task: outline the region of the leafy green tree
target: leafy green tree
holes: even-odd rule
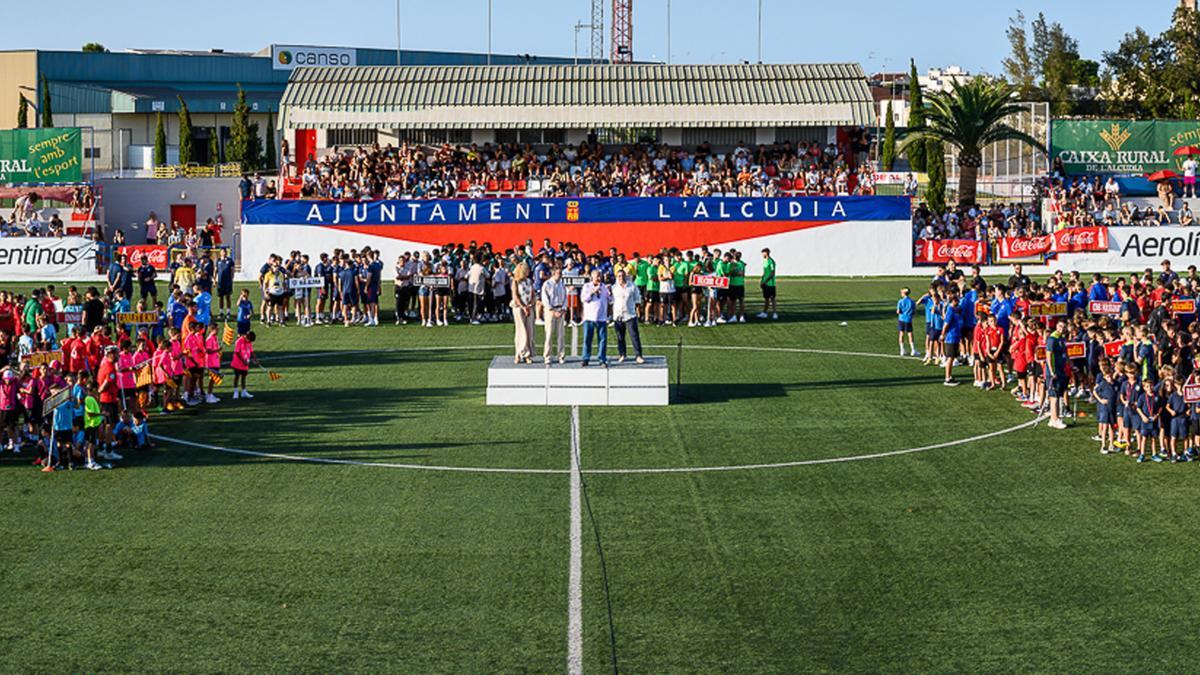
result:
[[[90,42],[83,45],[81,51],[85,53],[106,53],[110,51],[101,44],[96,42]]]
[[[896,130],[894,120],[893,104],[889,99],[886,109],[886,119],[881,161],[884,171],[892,171],[894,167],[896,156]]]
[[[910,63],[910,109],[908,123],[908,131],[910,135],[914,133],[920,134],[925,129],[925,104],[914,59]],[[926,159],[925,144],[920,143],[909,145],[906,152],[903,148],[899,151],[905,152],[914,171],[921,172],[926,171]]]
[[[268,170],[274,170],[278,168],[277,155],[276,156],[275,130],[273,116],[268,113],[267,128],[267,132],[265,140],[265,163],[264,168]]]
[[[48,79],[43,74],[42,81],[42,86],[43,92],[41,113],[42,123],[42,127],[47,128],[51,128],[54,126],[53,117],[51,96]]]
[[[213,127],[209,139],[209,152],[210,164],[215,166],[220,163],[220,152],[219,131],[219,127]]]
[[[925,145],[928,180],[926,191],[926,203],[933,212],[939,215],[945,213],[946,209],[945,195],[947,182],[944,155],[944,146],[941,140],[932,137],[917,141]]]
[[[1006,121],[1009,116],[1023,112],[1024,108],[1013,98],[1014,88],[1006,82],[992,82],[980,76],[963,84],[953,83],[952,92],[931,92],[926,118],[927,127],[921,132],[911,133],[900,146],[901,153],[913,143],[927,143],[934,140],[957,149],[959,173],[958,198],[961,205],[975,204],[979,169],[982,164],[982,153],[984,148],[994,143],[1011,140],[1026,144],[1045,152],[1043,144],[1033,137],[1010,126]],[[937,158],[930,155],[930,171]]]
[[[157,113],[157,117],[154,146],[153,159],[155,167],[167,165],[167,145],[163,114],[161,111]]]
[[[17,117],[17,128],[28,128],[28,109],[29,103],[24,95],[20,95]]]
[[[239,82],[237,100],[234,110],[230,131],[230,138],[226,145],[226,159],[230,162],[239,162],[247,164],[250,141],[249,109],[244,91]]]
[[[193,142],[192,137],[192,127],[190,117],[190,112],[185,101],[178,95],[179,109],[178,113],[179,121],[179,164],[185,166],[191,163],[192,159]]]
[[[1170,78],[1169,72],[1174,66],[1171,46],[1165,38],[1152,36],[1140,27],[1124,36],[1117,49],[1103,54],[1105,90],[1105,96],[1109,105],[1109,114],[1136,117],[1170,117],[1175,104],[1173,91],[1169,84]]]
[[[1019,10],[1015,16],[1010,19],[1006,35],[1009,41],[1011,53],[1002,63],[1005,74],[1009,82],[1015,86],[1022,97],[1028,100],[1033,98],[1036,94],[1036,83],[1039,75],[1035,67],[1033,55],[1030,49],[1025,15]]]

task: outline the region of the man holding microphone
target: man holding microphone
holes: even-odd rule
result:
[[[592,268],[589,283],[584,286],[581,291],[581,299],[583,303],[584,335],[584,349],[582,366],[587,367],[590,362],[593,339],[598,332],[598,361],[602,366],[607,367],[607,330],[608,308],[610,297],[609,287],[602,282],[600,269]]]
[[[565,363],[565,346],[564,323],[567,296],[565,284],[562,279],[562,265],[555,264],[551,271],[550,277],[542,286],[540,296],[545,332],[545,336],[543,356],[546,365],[551,364],[551,354],[552,339],[557,338],[556,352],[557,359],[560,364]]]

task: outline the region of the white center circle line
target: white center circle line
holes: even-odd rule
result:
[[[585,469],[582,474],[605,475],[639,475],[728,472],[776,469],[855,462],[893,457],[964,445],[1005,435],[1036,426],[1046,416],[1040,416],[1032,420],[1000,430],[971,437],[918,447],[867,454],[785,462],[689,467],[664,467]],[[152,433],[151,437],[164,442],[224,453],[289,461],[428,471],[490,474],[561,475],[572,473],[570,469],[549,469],[486,467],[469,467],[364,461],[292,455],[233,448],[181,439]],[[511,349],[511,345],[466,345],[462,346],[405,347],[296,354],[261,357],[263,361],[273,361],[404,352]],[[916,362],[915,358],[889,354],[796,348],[711,345],[685,345],[684,349],[787,353],[895,359]],[[671,349],[679,345],[647,345],[648,348]]]

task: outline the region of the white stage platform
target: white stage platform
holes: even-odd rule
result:
[[[579,357],[568,357],[565,364],[552,363],[548,366],[537,356],[534,364],[514,364],[511,356],[496,356],[488,369],[486,405],[526,406],[665,406],[669,404],[669,378],[666,358],[661,356],[646,357],[643,365],[630,360],[620,365],[612,358],[607,369],[593,360],[584,368]]]

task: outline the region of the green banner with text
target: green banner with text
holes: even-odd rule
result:
[[[1060,160],[1067,174],[1147,174],[1162,170],[1179,171],[1186,156],[1173,154],[1177,149],[1186,146],[1200,146],[1200,121],[1147,121],[1109,120],[1089,121],[1053,120],[1051,128],[1051,151],[1053,159]]]
[[[73,183],[82,181],[82,136],[80,128],[40,128],[26,129],[0,130],[0,183]]]

